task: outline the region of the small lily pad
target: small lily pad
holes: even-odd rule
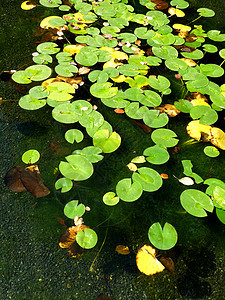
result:
[[[59,7],[62,3],[62,1],[60,0],[50,0],[52,1],[46,0],[40,0],[40,2],[39,0],[40,4],[46,7],[52,8],[57,7]]]
[[[40,154],[37,150],[33,149],[26,151],[22,156],[22,161],[27,164],[31,164],[35,163],[39,160],[40,156]]]
[[[74,76],[75,75],[73,74],[78,72],[78,68],[72,64],[71,64],[68,62],[64,62],[59,64],[55,67],[55,72],[59,75],[65,77],[70,77]]]
[[[204,193],[201,191],[193,189],[188,189],[184,191],[183,191],[180,197],[181,204],[186,211],[190,214],[197,217],[206,217],[207,215],[206,211],[211,212],[212,212],[214,207],[212,201],[209,196],[208,196]]]
[[[213,197],[215,200],[218,205],[219,203],[220,209],[221,207],[224,211],[225,209],[225,189],[221,188],[220,186],[216,186],[213,191]]]
[[[224,224],[225,224],[225,210],[220,209],[216,208],[216,214],[219,220]]]
[[[160,113],[160,111],[159,110],[155,110],[151,109],[153,110],[148,110],[143,116],[143,120],[146,125],[152,128],[156,128],[163,127],[169,122],[169,118],[166,113]]]
[[[131,202],[135,201],[141,197],[143,190],[141,184],[138,182],[133,182],[132,184],[132,180],[129,178],[124,178],[118,182],[116,188],[116,192],[119,198],[124,201],[127,202]]]
[[[163,147],[173,147],[177,144],[179,140],[178,141],[176,133],[169,129],[155,129],[151,135],[151,138],[156,145]]]
[[[196,10],[198,11],[196,12],[198,12],[200,16],[207,17],[212,17],[216,14],[215,13],[212,9],[204,8],[200,8]]]
[[[118,89],[117,87],[113,87],[112,88],[113,84],[109,82],[104,82],[106,83],[97,83],[93,84],[90,88],[90,91],[93,96],[97,98],[108,98],[112,97],[116,95],[118,91]]]
[[[97,234],[96,233],[93,229],[87,228],[85,228],[84,231],[80,230],[77,234],[76,236],[76,240],[80,247],[87,249],[91,249],[92,248],[97,244],[98,238]]]
[[[207,156],[212,157],[216,157],[220,155],[220,153],[218,149],[216,147],[212,146],[207,146],[204,148],[204,152]]]
[[[66,204],[64,208],[64,212],[65,216],[71,219],[74,219],[77,215],[77,217],[81,217],[85,212],[85,208],[84,204],[81,204],[81,202],[78,206],[78,200],[72,200]]]
[[[52,42],[46,42],[42,43],[37,46],[37,50],[39,53],[46,54],[55,54],[59,52],[60,50],[60,49],[56,43]]]
[[[121,138],[119,134],[115,132],[113,132],[110,136],[109,130],[99,130],[94,134],[93,138],[93,142],[94,146],[99,148],[105,153],[109,153],[113,152],[120,146],[121,142]]]
[[[150,147],[149,147],[144,150],[143,155],[147,156],[146,160],[151,163],[157,165],[166,163],[169,159],[170,156],[167,150],[166,149],[161,147],[157,145],[154,146]]]
[[[71,103],[64,103],[57,106],[53,109],[52,114],[53,118],[59,122],[69,124],[77,122],[80,119],[80,115],[79,115],[75,112]]]
[[[160,223],[158,222],[156,223],[155,223],[149,228],[148,235],[150,242],[157,248],[161,250],[168,250],[174,247],[177,242],[178,236],[176,231],[174,227],[170,224],[166,222],[163,228],[163,230]]]
[[[107,192],[103,197],[103,201],[106,205],[111,206],[112,206],[116,205],[119,201],[119,196],[118,198],[114,192]]]
[[[68,142],[72,144],[73,144],[75,140],[77,144],[78,143],[79,143],[83,140],[84,136],[82,132],[80,130],[76,129],[69,129],[71,130],[67,130],[65,134],[65,138],[67,141]]]
[[[81,150],[77,150],[73,151],[73,154],[77,154],[85,156],[91,163],[96,163],[102,160],[104,156],[99,154],[103,152],[102,151],[100,148],[93,146],[89,146],[87,147],[86,147]]]
[[[66,178],[63,177],[63,178],[58,179],[55,183],[55,188],[56,190],[61,189],[61,193],[63,193],[67,192],[72,189],[73,185],[73,183],[70,179]]]
[[[132,176],[134,183],[137,182],[141,184],[143,190],[148,192],[152,192],[157,190],[162,186],[163,182],[161,177],[159,173],[153,169],[145,167],[141,167],[143,168],[138,168],[138,172],[134,172]]]
[[[218,115],[216,111],[210,107],[209,106],[201,105],[195,105],[197,106],[193,106],[190,111],[190,115],[194,120],[199,119],[200,119],[199,122],[200,124],[209,125],[214,124],[218,119]]]
[[[46,105],[46,99],[40,99],[34,98],[29,95],[24,95],[26,96],[21,97],[19,101],[19,106],[24,109],[27,110],[36,110],[40,108],[41,108]]]

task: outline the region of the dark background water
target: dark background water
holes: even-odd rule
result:
[[[181,159],[191,159],[196,173],[205,178],[214,162],[210,175],[225,181],[223,152],[216,161],[205,156],[202,151],[206,144],[200,143],[189,145],[184,143],[190,139],[185,128],[190,118],[177,117],[175,121],[170,122],[171,128],[179,135],[181,148],[180,152],[172,155],[168,165],[156,167],[159,172],[168,173],[170,178],[157,193],[144,193],[141,199],[133,203],[121,203],[114,208],[105,206],[102,201],[102,195],[109,190],[114,190],[116,183],[122,178],[131,176],[126,166],[132,157],[142,154],[144,149],[151,145],[150,137],[127,118],[113,114],[111,109],[107,109],[99,103],[99,109],[117,132],[124,138],[121,146],[115,153],[107,155],[105,159],[95,166],[95,173],[89,181],[78,183],[72,192],[64,194],[55,191],[54,183],[58,175],[55,171],[60,160],[66,155],[71,153],[73,147],[64,142],[64,133],[67,128],[51,119],[51,109],[44,108],[37,111],[25,111],[19,108],[17,102],[4,102],[1,107],[0,113],[1,151],[1,225],[0,235],[1,239],[1,256],[0,299],[69,299],[95,299],[102,291],[117,300],[126,299],[224,299],[224,280],[225,254],[224,247],[224,225],[212,214],[206,218],[196,218],[184,212],[179,201],[179,195],[185,188],[171,176],[183,177]],[[6,0],[0,6],[1,24],[0,38],[1,60],[1,70],[17,69],[24,64],[31,61],[31,54],[36,48],[34,33],[42,18],[56,12],[39,7],[32,11],[23,11],[19,9],[22,1]],[[176,270],[172,276],[165,272],[149,277],[142,274],[136,269],[135,256],[138,249],[148,242],[147,232],[151,224],[158,221],[162,224],[167,221],[175,226],[179,236],[178,245],[169,252],[175,263]],[[58,238],[65,229],[57,222],[57,217],[64,218],[63,209],[65,203],[73,199],[77,199],[91,207],[91,212],[85,214],[85,223],[95,229],[99,237],[99,241],[96,247],[88,251],[80,258],[70,258],[65,250],[58,247]],[[58,152],[48,151],[41,159],[39,166],[43,179],[51,191],[49,196],[37,200],[28,193],[13,193],[4,185],[3,180],[6,172],[15,165],[21,164],[21,156],[25,150],[34,148],[41,152],[45,151],[53,141],[59,145]],[[209,1],[204,1],[204,6],[216,10],[216,17],[204,21],[205,30],[216,29],[224,30],[224,1]],[[1,98],[6,99],[18,99],[22,96],[11,83],[0,82]],[[127,256],[118,255],[114,248],[119,244],[126,244],[131,250],[131,254]],[[93,267],[93,272],[88,271],[92,262],[100,248],[108,228],[105,244]],[[191,0],[189,5],[195,9],[203,6],[203,2]],[[196,16],[188,9],[190,20]],[[86,138],[83,144],[91,144],[91,139]],[[97,226],[109,217],[109,221]]]

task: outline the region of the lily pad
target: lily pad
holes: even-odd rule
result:
[[[89,136],[92,137],[93,137],[95,133],[99,130],[108,130],[110,135],[111,135],[113,130],[111,125],[106,121],[104,120],[103,124],[100,127],[96,126],[90,127],[86,127],[86,130]]]
[[[92,248],[97,244],[98,238],[97,234],[96,233],[93,229],[87,228],[85,228],[84,231],[80,230],[77,234],[76,236],[76,240],[80,247],[87,249],[91,249]]]
[[[46,79],[51,75],[52,71],[48,66],[44,65],[34,65],[29,67],[24,70],[30,73],[30,79],[33,81],[41,81]]]
[[[137,102],[133,102],[131,103],[127,106],[125,108],[125,112],[127,115],[128,116],[133,119],[142,119],[144,114],[148,111],[148,108],[145,106],[143,106],[139,107],[139,103]]]
[[[111,206],[112,206],[116,205],[119,201],[119,196],[118,198],[114,192],[107,192],[103,197],[103,201],[106,205]]]
[[[50,0],[52,1],[46,0],[40,0],[40,2],[39,0],[40,4],[46,7],[52,8],[60,6],[62,3],[62,1],[60,0]]]
[[[225,34],[221,34],[219,30],[211,30],[207,32],[208,39],[209,37],[212,40],[217,42],[221,42],[225,41]]]
[[[109,82],[104,82],[106,83],[97,83],[93,84],[90,88],[90,92],[94,97],[99,98],[110,98],[116,95],[118,91],[118,89],[117,87],[113,87],[112,88],[113,84]]]
[[[184,9],[188,7],[189,5],[189,3],[187,1],[183,0],[172,0],[171,2],[170,0],[170,5],[176,7],[180,9]]]
[[[72,200],[66,204],[64,208],[64,212],[65,216],[71,219],[74,219],[77,215],[77,217],[81,217],[85,212],[85,208],[84,204],[81,204],[81,202],[78,206],[78,200]]]
[[[157,78],[153,76],[151,76],[148,78],[148,82],[151,87],[157,90],[162,92],[163,91],[169,88],[170,84],[170,81],[165,77],[160,75],[159,74]]]
[[[58,179],[55,183],[55,188],[56,190],[61,189],[61,193],[63,193],[67,192],[72,189],[73,185],[73,183],[70,179],[66,178],[63,177],[63,178]]]
[[[215,53],[219,50],[218,49],[215,45],[209,44],[205,44],[202,46],[205,52],[214,53]]]
[[[31,164],[35,163],[39,160],[40,156],[40,154],[37,150],[33,149],[26,151],[22,156],[22,161],[27,164]]]
[[[104,118],[100,112],[92,110],[91,113],[87,114],[85,114],[80,118],[79,123],[83,126],[87,128],[100,127],[102,124],[103,126]]]
[[[24,109],[27,110],[36,110],[40,108],[41,108],[46,105],[46,99],[40,99],[34,98],[29,95],[24,95],[26,96],[21,97],[19,101],[19,106]]]
[[[127,202],[131,202],[135,201],[141,197],[143,190],[141,184],[138,182],[133,182],[132,184],[132,180],[129,178],[124,178],[118,182],[116,188],[116,192],[119,198],[124,201]]]
[[[55,72],[59,75],[65,77],[71,77],[75,75],[72,73],[76,73],[78,72],[78,68],[74,65],[69,63],[70,62],[65,62],[58,64],[55,68]]]
[[[157,248],[161,250],[168,250],[174,247],[177,242],[178,236],[176,231],[174,227],[170,224],[166,222],[163,228],[163,230],[160,223],[158,222],[156,223],[155,223],[149,228],[148,235],[150,242]]]
[[[207,156],[212,157],[216,157],[220,155],[220,153],[218,149],[216,147],[212,146],[207,146],[204,148],[204,152]]]
[[[146,125],[152,128],[156,128],[163,127],[169,122],[169,118],[166,113],[160,113],[160,111],[158,110],[148,110],[143,116],[143,120]]]
[[[52,63],[53,59],[52,58],[49,54],[40,54],[36,56],[32,56],[34,57],[32,58],[35,63],[38,64],[45,64]]]
[[[67,162],[61,161],[59,165],[59,169],[63,176],[64,176],[69,179],[77,181],[85,180],[92,176],[93,172],[93,167],[89,160],[83,156],[79,155],[70,155],[66,157]]]
[[[199,122],[200,124],[209,125],[213,124],[218,120],[218,116],[216,111],[210,107],[209,106],[201,105],[195,105],[197,106],[193,106],[190,111],[190,115],[194,120],[196,119],[200,119]]]
[[[119,134],[115,132],[113,132],[110,136],[109,130],[102,129],[104,130],[99,130],[94,134],[93,138],[93,142],[94,146],[99,148],[105,153],[109,153],[113,152],[120,146],[121,142],[121,138]]]
[[[60,49],[56,43],[52,42],[46,42],[39,44],[37,47],[37,51],[42,54],[55,54],[59,52],[60,50]]]
[[[75,143],[79,143],[83,140],[84,136],[82,132],[80,130],[76,129],[70,129],[66,131],[65,136],[66,141],[72,144],[73,144],[75,140],[77,142]]]
[[[79,115],[75,112],[71,103],[64,103],[57,106],[53,109],[52,114],[53,118],[59,122],[69,124],[74,123],[78,121],[80,117],[80,115]]]
[[[166,149],[161,147],[157,145],[154,146],[150,147],[149,147],[144,150],[143,155],[147,156],[146,160],[151,163],[157,165],[166,163],[169,159],[170,156],[167,150]]]
[[[156,145],[163,147],[173,147],[177,145],[178,141],[176,133],[169,129],[155,129],[151,135],[151,138]]]
[[[220,77],[224,75],[224,69],[221,67],[215,64],[200,64],[200,72],[205,75],[209,77]]]
[[[207,17],[212,17],[216,14],[215,13],[212,9],[204,8],[200,8],[196,10],[198,11],[196,12],[198,12],[200,16]]]
[[[103,152],[102,151],[100,148],[93,146],[89,146],[87,147],[86,147],[81,150],[77,150],[73,151],[73,154],[77,154],[85,156],[91,163],[96,163],[102,160],[104,156],[99,154]]]
[[[217,203],[218,205],[219,203],[220,209],[221,207],[224,211],[225,209],[225,189],[221,188],[220,186],[216,186],[213,191],[213,197]]]
[[[175,48],[171,46],[167,46],[155,47],[153,45],[152,50],[153,54],[158,57],[165,60],[170,58],[173,57],[175,58],[178,57],[178,52]]]
[[[87,48],[91,49],[88,47],[83,47],[77,55],[76,53],[75,60],[75,61],[81,65],[86,66],[91,66],[95,65],[98,61],[98,57],[96,53],[87,49]]]
[[[213,196],[213,191],[216,186],[218,186],[224,189],[225,189],[225,183],[223,181],[216,178],[209,178],[205,180],[204,183],[205,184],[209,185],[207,189],[206,188],[206,193],[211,196]]]
[[[58,101],[60,102],[69,100],[73,98],[73,95],[70,95],[75,93],[75,89],[68,83],[64,82],[53,82],[48,85],[46,89],[49,91],[48,99],[49,98],[53,100]]]
[[[161,177],[159,173],[153,169],[146,167],[141,167],[143,168],[138,168],[138,172],[134,172],[132,176],[134,183],[137,182],[141,184],[143,190],[149,192],[153,192],[157,190],[162,186],[163,182]]]
[[[190,214],[197,217],[206,217],[207,215],[206,211],[211,212],[212,212],[214,207],[210,197],[201,191],[193,189],[188,189],[184,191],[183,191],[180,197],[181,204],[186,211]]]
[[[156,107],[160,105],[162,101],[162,100],[161,96],[157,93],[153,91],[149,90],[144,90],[144,98],[143,95],[138,100],[139,102],[144,105],[150,107]]]
[[[114,97],[106,98],[101,99],[102,103],[107,106],[113,108],[124,108],[130,104],[130,101],[125,100],[125,96],[123,91],[118,91],[118,92]]]
[[[45,98],[49,95],[49,91],[47,91],[45,87],[41,86],[36,86],[34,87],[29,90],[29,94],[32,98],[41,99]]]
[[[202,51],[198,49],[195,50],[191,52],[181,52],[181,55],[186,58],[192,59],[193,60],[197,60],[202,59],[204,55]]]
[[[174,102],[175,107],[180,111],[184,113],[190,113],[190,111],[193,106],[191,102],[185,99],[179,99],[179,100]]]

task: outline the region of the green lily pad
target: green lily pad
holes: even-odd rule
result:
[[[214,207],[210,197],[201,191],[193,189],[188,189],[184,191],[183,191],[180,197],[181,204],[186,211],[190,214],[197,217],[206,217],[207,215],[206,211],[211,212],[212,212]]]
[[[126,98],[133,101],[138,101],[138,99],[142,97],[143,92],[140,88],[132,87],[134,88],[129,88],[125,90],[124,94],[125,98]]]
[[[123,91],[118,91],[118,93],[113,97],[109,98],[105,98],[101,99],[102,103],[107,106],[113,108],[124,108],[129,105],[130,102],[126,100],[125,101],[125,96]]]
[[[158,74],[157,78],[153,76],[151,76],[148,78],[148,82],[151,87],[161,92],[169,88],[170,84],[170,82],[166,77],[159,75]]]
[[[160,105],[162,101],[162,100],[161,96],[157,93],[153,91],[149,90],[144,90],[144,98],[143,95],[138,100],[139,102],[144,105],[150,107],[156,107]]]
[[[221,67],[215,64],[200,64],[200,72],[205,75],[209,77],[220,77],[224,75],[224,69]]]
[[[103,201],[106,205],[111,206],[112,206],[116,205],[119,201],[119,196],[118,198],[114,192],[107,192],[103,197]]]
[[[225,108],[225,97],[222,93],[218,94],[220,93],[216,93],[214,94],[210,94],[210,99],[213,103],[215,105],[221,108]]]
[[[133,119],[142,119],[144,114],[148,111],[148,108],[145,106],[143,106],[139,107],[139,103],[137,102],[133,102],[131,103],[127,106],[125,108],[125,112],[127,115],[128,116]]]
[[[218,49],[215,45],[209,44],[205,44],[202,46],[204,51],[207,52],[211,53],[215,53],[219,50]]]
[[[68,5],[60,5],[59,8],[60,11],[68,11],[72,8]]]
[[[73,95],[70,95],[75,93],[75,89],[69,84],[65,82],[52,82],[54,83],[50,83],[46,88],[49,92],[48,98],[52,99],[53,100],[58,101],[60,102],[69,100],[73,98]]]
[[[70,62],[65,62],[58,64],[55,68],[55,72],[59,75],[65,77],[70,77],[74,76],[75,75],[73,74],[78,72],[78,68],[74,65],[69,63]]]
[[[113,36],[113,37],[117,37],[118,36],[118,32],[120,32],[120,28],[116,26],[105,26],[107,27],[102,27],[101,29],[101,33],[104,34],[109,34]]]
[[[45,98],[49,95],[49,91],[47,91],[45,87],[41,86],[36,86],[34,87],[29,90],[29,94],[32,98],[41,99]]]
[[[168,250],[174,247],[177,242],[178,236],[176,231],[174,227],[170,224],[166,222],[163,228],[163,230],[160,223],[158,222],[156,223],[154,223],[149,229],[148,233],[148,237],[150,241],[153,245],[155,247],[158,249],[163,250]]]
[[[70,129],[66,131],[65,136],[66,141],[72,144],[73,144],[75,140],[77,142],[75,143],[79,143],[83,140],[84,136],[82,132],[80,130],[76,129]]]
[[[152,192],[156,191],[162,186],[163,182],[161,177],[159,173],[153,169],[146,167],[141,167],[143,168],[138,168],[138,172],[134,172],[132,176],[134,183],[137,182],[141,184],[143,190],[148,192]]]
[[[84,127],[88,128],[99,127],[103,124],[104,120],[104,118],[100,112],[92,110],[91,113],[87,114],[85,114],[79,119],[79,123]]]
[[[204,183],[205,184],[209,185],[207,189],[206,188],[206,193],[211,196],[213,196],[213,191],[216,186],[218,186],[224,189],[225,189],[225,183],[223,181],[216,178],[209,178],[205,180]]]
[[[12,74],[12,80],[13,80],[18,83],[23,84],[28,84],[32,82],[30,79],[31,74],[30,73],[30,72],[24,70],[20,70]]]
[[[75,112],[71,103],[64,103],[57,106],[53,109],[52,114],[53,118],[59,122],[69,124],[77,122],[80,119],[80,115],[79,115]]]
[[[190,111],[190,115],[194,120],[199,119],[200,119],[199,122],[200,124],[209,125],[213,124],[218,120],[218,116],[216,111],[215,110],[208,106],[202,105],[195,105],[197,106],[193,106]]]
[[[207,77],[203,74],[195,72],[197,73],[194,73],[191,72],[189,73],[184,74],[183,79],[188,81],[186,85],[187,85],[188,90],[192,91],[192,89],[194,89],[204,87],[208,85],[209,81]]]
[[[136,65],[128,64],[124,65],[122,65],[118,67],[118,71],[122,74],[126,76],[135,76],[139,74],[139,72],[135,70],[137,69]]]
[[[116,188],[116,192],[119,198],[124,201],[127,202],[131,202],[135,201],[141,197],[143,190],[141,184],[138,182],[133,182],[132,184],[132,180],[129,178],[124,178],[117,183]]]
[[[62,1],[60,0],[50,0],[52,1],[44,0],[40,0],[40,2],[39,0],[40,4],[46,7],[52,8],[57,7],[59,7],[62,3]]]
[[[30,73],[30,79],[33,81],[41,81],[46,79],[51,75],[52,71],[48,66],[44,65],[34,65],[29,67],[24,70]]]
[[[157,165],[166,163],[169,159],[170,156],[167,150],[166,149],[161,147],[157,145],[154,146],[150,147],[149,147],[144,150],[143,155],[147,156],[146,160],[151,163]]]
[[[113,87],[112,88],[113,84],[109,82],[104,82],[106,83],[97,83],[93,84],[90,88],[90,92],[94,97],[99,98],[110,98],[116,95],[118,91],[118,89],[117,87]]]
[[[93,146],[90,146],[86,147],[81,150],[77,150],[73,151],[73,154],[77,154],[85,156],[91,163],[96,163],[102,160],[103,158],[103,156],[99,154],[103,152],[102,151],[100,148]]]
[[[46,99],[40,99],[34,98],[29,95],[24,95],[26,96],[21,97],[19,101],[19,106],[24,109],[27,110],[36,110],[40,108],[41,108],[46,105]]]
[[[207,32],[207,34],[208,38],[209,38],[214,41],[218,42],[222,42],[225,41],[225,34],[220,34],[220,31],[218,30],[211,30]]]
[[[160,111],[158,110],[154,110],[154,109],[152,110],[148,110],[143,116],[143,120],[146,125],[152,128],[156,128],[163,127],[169,122],[169,118],[166,113],[160,113]]]
[[[56,43],[52,42],[46,42],[39,44],[37,47],[37,51],[42,54],[55,54],[59,52],[60,50],[60,49]]]
[[[212,9],[204,8],[200,8],[196,10],[198,11],[196,12],[198,12],[200,16],[207,17],[212,17],[216,14],[215,13]]]
[[[173,147],[177,145],[178,141],[176,133],[169,129],[161,129],[161,128],[153,131],[151,135],[151,138],[156,145],[157,143],[157,145],[165,148],[169,147]]]
[[[220,153],[218,149],[216,147],[212,146],[207,146],[204,148],[204,152],[207,156],[212,157],[216,157],[220,155]]]
[[[146,59],[147,64],[151,66],[159,66],[162,62],[161,58],[154,56],[148,56]]]
[[[219,52],[220,57],[224,59],[225,59],[225,47],[223,50],[222,48]]]
[[[170,58],[173,57],[175,58],[178,57],[178,52],[174,47],[170,46],[162,46],[160,47],[152,47],[152,51],[154,55],[160,58],[165,60]]]
[[[70,155],[66,157],[67,162],[61,161],[59,165],[59,169],[63,176],[64,176],[69,179],[77,181],[85,180],[92,176],[93,172],[93,167],[89,160],[83,156],[79,155]]]
[[[186,1],[184,0],[172,0],[171,2],[170,0],[170,5],[180,9],[184,9],[188,7],[189,5],[190,4]]]
[[[121,41],[125,43],[127,42],[134,43],[137,39],[137,38],[134,34],[130,33],[120,33],[122,34],[118,34],[117,38],[120,40],[123,40]]]
[[[197,60],[202,59],[204,55],[202,51],[198,49],[195,50],[191,52],[181,52],[181,55],[186,58],[192,59],[193,60]]]
[[[27,164],[31,164],[35,163],[39,160],[40,156],[40,154],[37,150],[33,149],[26,151],[22,156],[22,161]]]
[[[185,70],[189,67],[188,66],[185,62],[178,58],[170,58],[165,61],[166,68],[167,67],[169,69],[174,71],[178,71],[180,69]]]
[[[32,60],[37,64],[45,64],[52,63],[53,59],[52,58],[49,54],[40,54],[37,56],[33,56]]]
[[[193,106],[191,102],[185,99],[179,99],[179,100],[174,102],[175,107],[180,111],[184,113],[189,113],[190,111]]]
[[[85,208],[84,204],[81,204],[81,202],[78,206],[78,200],[72,200],[66,204],[64,208],[64,212],[65,216],[71,219],[74,219],[77,215],[77,217],[81,217],[85,212]]]
[[[105,153],[109,153],[113,152],[120,146],[121,142],[121,138],[119,134],[115,132],[113,132],[110,136],[110,134],[109,130],[105,130],[99,130],[94,134],[93,138],[93,142],[94,146],[99,148]]]
[[[225,209],[225,189],[221,188],[220,186],[216,186],[213,191],[213,196],[215,200],[224,211]]]
[[[48,24],[55,27],[61,27],[67,24],[66,20],[65,20],[62,18],[57,16],[55,17],[54,17],[50,19],[49,18]]]
[[[193,166],[191,162],[191,160],[182,160],[182,164],[184,169],[184,172],[183,173],[187,176],[193,177],[196,183],[198,184],[204,181],[203,180],[203,179],[197,174],[192,171]]]
[[[55,188],[56,190],[61,189],[61,193],[63,193],[67,192],[72,189],[73,185],[73,183],[70,179],[66,178],[63,177],[63,178],[58,179],[55,183]]]
[[[86,127],[86,130],[89,136],[92,137],[93,137],[96,132],[100,130],[108,130],[110,135],[111,135],[113,131],[112,127],[108,122],[104,120],[103,124],[100,127],[96,126],[91,127],[93,128],[89,127]]]
[[[224,224],[225,224],[225,210],[220,209],[216,208],[216,214],[219,220]]]
[[[98,237],[95,231],[89,228],[85,228],[84,231],[80,230],[77,234],[76,237],[76,241],[79,245],[81,247],[86,249],[90,249],[94,247],[97,243],[98,239]]]
[[[98,54],[91,50],[93,49],[88,47],[83,47],[78,54],[75,55],[75,61],[81,65],[86,66],[91,66],[95,65],[98,61]]]

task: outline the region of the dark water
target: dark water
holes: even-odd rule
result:
[[[158,299],[223,299],[225,294],[224,285],[225,254],[224,247],[225,243],[224,226],[213,214],[206,218],[196,218],[184,212],[180,204],[179,195],[185,188],[176,181],[172,176],[182,177],[181,159],[191,159],[196,173],[205,178],[212,166],[211,175],[225,181],[224,152],[215,160],[195,153],[202,153],[205,144],[197,143],[190,145],[184,143],[190,139],[185,128],[189,118],[177,117],[175,121],[170,122],[171,128],[179,135],[181,148],[180,152],[172,155],[168,165],[157,167],[159,172],[168,173],[170,178],[157,193],[146,193],[135,203],[121,203],[113,209],[104,205],[102,201],[102,195],[109,190],[114,190],[116,184],[120,179],[131,175],[126,166],[135,151],[140,156],[144,149],[151,145],[150,137],[125,117],[112,114],[111,110],[105,108],[99,103],[99,109],[117,132],[124,138],[120,148],[95,166],[95,174],[88,181],[79,183],[71,193],[62,194],[54,190],[54,183],[58,175],[55,171],[59,162],[65,155],[70,154],[73,148],[64,142],[64,133],[67,128],[51,119],[51,108],[31,112],[20,109],[16,102],[4,102],[0,110],[1,154],[1,205],[0,214],[1,256],[0,299],[25,299],[62,300],[83,299],[95,300],[100,293],[104,292],[115,300]],[[1,4],[0,12],[2,21],[0,37],[1,61],[1,70],[17,69],[22,65],[31,61],[31,53],[35,51],[37,38],[33,37],[35,29],[43,18],[55,12],[38,7],[32,11],[21,11],[19,6],[22,1],[8,0]],[[159,221],[162,225],[166,221],[174,225],[178,232],[179,238],[177,246],[168,253],[175,263],[175,273],[171,276],[166,271],[148,278],[136,269],[135,256],[138,249],[148,242],[147,233],[151,224]],[[65,229],[57,222],[57,217],[64,218],[63,211],[64,204],[73,199],[78,199],[90,207],[92,212],[85,214],[85,223],[95,229],[99,237],[99,242],[95,248],[86,252],[81,258],[73,259],[68,256],[66,250],[58,247],[58,238]],[[49,196],[37,200],[28,193],[12,193],[3,183],[4,174],[12,167],[21,163],[21,155],[28,149],[34,148],[43,153],[53,141],[59,145],[58,152],[48,151],[41,159],[39,166],[43,179],[51,191]],[[204,1],[204,7],[213,8],[217,15],[210,23],[206,22],[205,26],[213,25],[215,29],[225,29],[223,19],[224,1]],[[10,83],[0,82],[1,96],[5,99],[18,99],[22,96]],[[114,251],[117,244],[125,244],[132,250],[129,256],[120,256]],[[106,240],[104,246],[93,267],[93,272],[88,271],[106,235]],[[202,7],[202,1],[190,1],[190,5],[195,8]],[[91,144],[91,140],[86,138],[84,144]],[[109,221],[101,223],[110,216]]]

